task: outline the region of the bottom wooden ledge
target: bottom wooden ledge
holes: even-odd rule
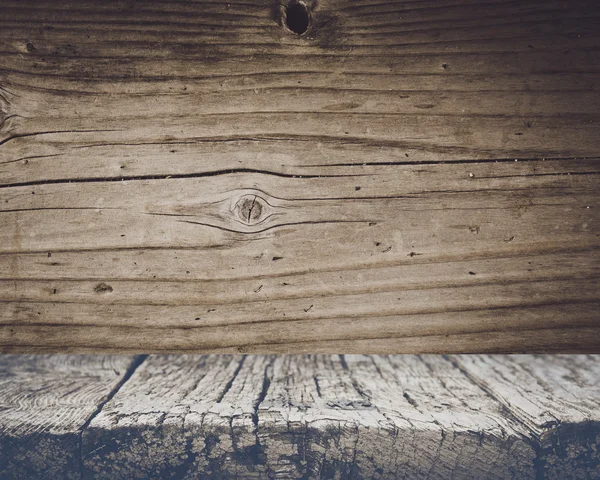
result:
[[[360,478],[473,479],[519,479],[600,478],[600,356],[536,356],[532,355],[430,356],[398,355],[385,356],[335,355],[291,356],[119,356],[5,355],[0,357],[0,478],[189,478],[356,479]]]

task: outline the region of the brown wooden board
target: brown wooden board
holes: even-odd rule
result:
[[[252,0],[241,2],[67,2],[3,0],[0,19],[0,352],[490,352],[525,351],[598,352],[600,343],[599,248],[600,64],[600,5],[596,0],[454,1],[415,0],[379,2],[325,0],[309,4],[311,24],[303,36],[286,29],[285,5]]]

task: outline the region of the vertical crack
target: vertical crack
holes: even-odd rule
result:
[[[345,358],[345,354],[340,354],[339,357],[341,365],[344,370],[348,371],[352,385],[355,390],[365,402],[366,406],[371,404],[371,399],[370,395],[365,392],[363,388],[359,385],[357,381],[352,374],[351,370],[349,368]]]
[[[269,375],[269,370],[273,365],[276,357],[272,357],[265,367],[264,371],[262,388],[256,400],[253,405],[252,422],[253,422],[255,439],[255,445],[250,449],[249,454],[257,465],[266,465],[268,470],[268,465],[264,448],[260,442],[259,427],[259,409],[266,396],[271,383],[271,379]],[[272,478],[269,474],[267,478]]]
[[[132,361],[121,379],[98,405],[94,412],[89,417],[79,430],[78,435],[78,443],[79,455],[80,478],[84,478],[83,451],[83,444],[82,440],[83,434],[93,420],[95,418],[99,415],[103,408],[118,392],[124,384],[128,381],[138,368],[146,359],[149,355],[139,355],[133,357]]]
[[[250,207],[248,213],[247,223],[250,224],[251,220],[251,217],[252,211],[254,207],[256,200],[257,197],[255,195],[254,198]]]
[[[227,393],[231,388],[234,382],[242,368],[247,356],[243,355],[238,366],[234,372],[231,379],[228,381],[224,388],[224,389],[217,399],[215,403],[221,403],[221,402]]]
[[[256,401],[253,406],[252,420],[254,424],[257,437],[257,444],[259,444],[258,437],[258,420],[259,422],[258,413],[259,407],[266,397],[271,381],[268,374],[269,368],[273,365],[275,358],[272,358],[266,366],[264,372],[262,389]]]
[[[317,375],[313,375],[313,379],[315,384],[317,393],[320,399],[321,398],[322,398],[320,386],[319,384]]]

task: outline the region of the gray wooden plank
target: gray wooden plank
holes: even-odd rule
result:
[[[263,385],[263,373],[270,360],[266,357],[172,355],[168,356],[150,356],[119,392],[93,420],[84,433],[82,459],[87,477],[108,479],[161,478],[234,478],[238,475],[242,478],[265,478],[265,465],[257,441],[255,404],[259,402]]]
[[[150,355],[143,363],[130,357],[100,356],[3,356],[0,396],[1,478],[302,478],[529,479],[595,479],[599,473],[598,450],[600,433],[599,356],[520,356],[308,355],[304,356]]]
[[[128,372],[136,365],[136,359],[129,356],[23,355],[0,355],[0,478],[7,479],[81,479],[81,432],[101,406],[127,377]]]
[[[499,404],[465,377],[448,362],[439,356],[348,356],[277,357],[269,390],[259,409],[259,425],[269,464],[284,478],[435,478],[442,479],[459,478],[470,479],[533,478],[535,451],[526,439],[526,431],[519,425],[504,417]]]
[[[525,426],[504,417],[500,404],[474,384],[448,361],[440,357],[367,357],[319,355],[315,356],[150,356],[127,383],[93,420],[83,437],[83,460],[87,474],[96,478],[335,478],[399,478],[480,479],[533,478],[536,452],[528,440]]]
[[[600,355],[545,355],[479,356],[453,356],[454,361],[465,371],[470,378],[502,403],[512,414],[530,430],[539,443],[540,455],[540,466],[544,479],[600,479]]]

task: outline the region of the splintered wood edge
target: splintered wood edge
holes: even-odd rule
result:
[[[534,478],[539,471],[547,478],[588,478],[600,468],[597,453],[600,420],[597,405],[600,356],[424,356],[312,355],[306,356],[152,355],[148,357],[70,356],[61,357],[9,356],[3,362],[3,381],[2,400],[4,405],[18,404],[18,393],[32,381],[29,373],[36,372],[36,383],[47,382],[50,388],[29,399],[32,405],[48,404],[53,416],[41,407],[38,414],[24,403],[0,413],[0,456],[11,460],[1,462],[7,476],[58,475],[64,478],[98,477],[127,478],[173,473],[180,476],[208,474],[264,478],[278,474],[282,478],[339,474],[346,477],[395,478],[403,472],[422,479],[430,472],[444,479],[456,474],[461,478]],[[69,390],[69,386],[86,384],[91,396],[84,396],[84,408],[63,395],[64,403],[53,397]],[[508,372],[518,380],[512,384],[501,377]],[[578,403],[568,396],[577,395]]]
[[[76,479],[81,478],[81,441],[82,433],[108,400],[116,394],[142,360],[142,356],[92,355],[1,355],[0,360],[0,402],[3,406],[0,416],[0,478],[55,478]]]
[[[581,478],[600,478],[600,414],[600,357],[596,355],[516,355],[512,356],[460,355],[451,358],[457,368],[461,369],[473,382],[492,395],[526,427],[536,439],[540,453],[539,468],[543,471],[544,479]]]

